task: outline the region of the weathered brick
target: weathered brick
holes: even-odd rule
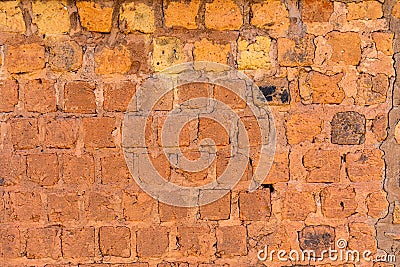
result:
[[[181,262],[164,262],[157,264],[157,267],[190,267],[189,263]]]
[[[128,72],[131,68],[132,64],[130,51],[124,46],[120,45],[113,48],[104,47],[96,51],[95,56],[95,61],[96,65],[95,72],[102,75],[113,74],[124,74]]]
[[[316,255],[321,255],[321,252],[324,250],[334,249],[335,245],[335,230],[333,227],[322,225],[318,225],[316,226],[307,226],[302,229],[299,233],[299,243],[300,247],[303,251],[306,250],[311,250],[316,252]]]
[[[125,191],[123,195],[122,202],[123,207],[124,217],[127,221],[144,221],[152,218],[157,211],[157,204],[158,204],[156,200],[146,193],[142,192],[143,193],[132,193]]]
[[[63,158],[63,183],[69,186],[87,186],[94,183],[94,161],[92,156],[85,154],[80,156],[67,155],[63,155],[62,160]]]
[[[230,218],[231,206],[231,194],[230,192],[214,202],[204,205],[200,206],[200,218],[204,220],[227,220]]]
[[[377,1],[362,1],[364,2],[354,3],[348,3],[347,6],[348,13],[347,14],[347,19],[350,20],[362,19],[364,20],[381,18],[383,15],[382,4]]]
[[[28,111],[32,112],[47,113],[56,111],[56,93],[54,85],[54,81],[41,79],[32,80],[27,82],[27,83],[24,87],[25,109]]]
[[[327,34],[327,42],[332,48],[332,55],[330,60],[333,64],[346,65],[353,65],[355,66],[359,64],[361,57],[361,41],[358,33],[350,32],[343,33],[334,31]]]
[[[26,172],[26,167],[24,157],[23,157],[19,155],[4,153],[5,154],[0,154],[0,185],[5,186],[17,184],[18,182],[22,180]]]
[[[387,198],[387,194],[382,189],[381,191],[377,191],[370,194],[368,196],[366,200],[368,211],[368,215],[376,219],[383,218],[387,213],[389,204]]]
[[[287,137],[289,144],[297,144],[302,142],[307,141],[313,142],[314,138],[322,131],[322,121],[316,116],[311,116],[305,112],[304,114],[293,114],[287,119],[286,123]]]
[[[0,112],[11,112],[15,109],[14,108],[18,103],[18,91],[19,87],[17,81],[12,79],[8,80],[1,80],[0,83],[0,100],[1,98],[0,107]]]
[[[120,204],[121,206],[120,200],[118,195],[113,195],[106,192],[95,191],[91,191],[88,195],[88,200],[86,210],[86,215],[88,219],[96,221],[110,221],[118,219],[121,214]]]
[[[331,141],[333,144],[346,145],[358,145],[364,143],[366,128],[365,129],[366,120],[364,115],[353,111],[349,111],[345,112],[339,112],[335,114],[331,122]]]
[[[167,250],[169,245],[169,231],[164,227],[153,227],[151,228],[139,229],[137,232],[137,252],[139,257],[159,257],[164,254]],[[153,242],[149,242],[150,239]]]
[[[99,236],[100,250],[103,256],[113,256],[126,258],[130,257],[131,253],[131,235],[129,227],[120,226],[116,227],[108,226],[102,226],[99,231]]]
[[[79,198],[77,193],[73,193],[55,194],[56,193],[47,195],[47,215],[50,222],[55,222],[62,223],[70,221],[77,221],[79,218]]]
[[[215,85],[214,88],[214,98],[222,102],[226,105],[233,109],[241,109],[245,108],[247,104],[246,104],[245,100],[240,97],[240,95],[236,94],[235,91],[224,86],[219,85]]]
[[[386,139],[387,135],[387,130],[388,122],[387,115],[385,114],[380,114],[375,117],[372,124],[372,131],[376,137],[378,141],[382,141]]]
[[[230,44],[219,44],[209,40],[210,39],[204,38],[194,43],[194,50],[193,52],[195,61],[204,61],[215,62],[225,64],[227,64],[227,60],[231,49]]]
[[[251,8],[253,16],[251,19],[251,24],[257,27],[269,30],[272,36],[276,37],[285,35],[289,28],[290,23],[288,11],[284,3],[276,0],[271,1],[264,1],[260,3],[253,4]]]
[[[26,250],[28,259],[33,259],[48,258],[57,259],[62,256],[61,253],[61,248],[60,229],[55,227],[47,227],[49,228],[28,229],[27,234]]]
[[[383,179],[384,171],[385,164],[383,158],[383,152],[377,148],[373,150],[365,150],[359,151],[352,153],[346,154],[346,169],[349,179],[354,182],[379,181]]]
[[[191,99],[200,98],[212,98],[212,85],[207,83],[196,82],[194,83],[190,83],[181,85],[177,87],[177,98],[176,100],[178,104],[188,108],[201,108],[207,106],[207,101],[195,101]],[[186,125],[185,125],[181,132],[181,137],[190,138],[191,134],[190,133],[198,130],[193,129],[188,129]],[[191,140],[187,139],[189,140],[184,140],[185,145],[189,145]],[[164,116],[162,120],[165,120]],[[186,131],[191,131],[189,132],[186,133]]]
[[[173,206],[159,202],[159,212],[160,220],[161,222],[174,221],[181,221],[186,219],[190,217],[191,213],[193,213],[191,209],[189,208]]]
[[[67,1],[53,1],[38,1],[32,2],[32,7],[33,13],[32,22],[36,24],[40,34],[53,34],[68,33],[70,26],[70,19],[68,10],[67,5]]]
[[[356,103],[359,105],[371,105],[380,103],[384,103],[386,100],[387,94],[389,87],[389,81],[387,76],[383,74],[377,74],[376,76],[372,76],[367,74],[360,74],[360,75],[357,81],[358,88],[357,89],[357,94]]]
[[[396,142],[399,144],[400,144],[400,122],[397,122],[396,126],[395,127],[395,134],[394,132]]]
[[[100,3],[87,1],[80,1],[76,3],[81,24],[87,31],[101,32],[105,33],[110,32],[112,25],[112,18],[113,8],[105,5],[104,3]]]
[[[251,69],[249,70],[265,69],[269,69],[271,65],[271,61],[269,56],[271,44],[271,38],[264,36],[257,36],[254,43],[250,43],[245,40],[241,39],[238,40],[238,48],[239,52],[238,63],[238,68],[242,70]]]
[[[116,129],[115,124],[115,119],[110,117],[94,117],[92,118],[84,118],[83,121],[84,141],[85,147],[90,148],[98,148],[111,147],[115,147],[113,135],[113,131]]]
[[[15,149],[30,149],[35,147],[39,145],[39,132],[37,120],[33,118],[20,118],[12,120],[10,123],[11,127],[11,137],[13,145]]]
[[[27,176],[29,181],[36,183],[41,186],[50,186],[54,185],[58,182],[59,178],[59,173],[57,154],[46,154],[36,154],[28,155],[27,160]]]
[[[396,18],[400,18],[400,2],[398,1],[397,0],[394,6],[392,11],[392,15]]]
[[[372,35],[373,40],[375,43],[375,45],[377,50],[380,51],[389,56],[392,56],[394,52],[393,49],[393,41],[394,35],[393,33],[377,32],[373,32]]]
[[[49,65],[52,70],[59,71],[76,71],[82,66],[83,56],[82,48],[75,41],[65,40],[57,40],[49,45]]]
[[[276,152],[274,156],[274,160],[266,178],[265,179],[263,183],[266,184],[272,184],[280,182],[285,182],[289,181],[289,156],[287,152]]]
[[[47,147],[56,148],[72,148],[75,144],[77,140],[78,133],[79,127],[76,119],[64,118],[57,118],[54,120],[50,120],[46,122],[44,127],[45,139],[45,143]]]
[[[363,73],[367,73],[372,75],[375,76],[379,74],[384,74],[390,77],[394,76],[395,72],[393,67],[394,63],[393,58],[392,56],[385,55],[385,54],[379,51],[378,50],[377,57],[375,58],[366,58],[362,60],[359,67],[358,68],[359,71]]]
[[[96,113],[96,102],[94,90],[96,89],[96,85],[91,82],[78,81],[74,81],[66,84],[64,88],[64,111],[70,113]]]
[[[211,3],[206,3],[205,18],[205,25],[208,29],[219,30],[239,30],[243,23],[243,19],[239,7],[234,1],[230,0],[215,0]]]
[[[327,0],[306,0],[301,2],[301,10],[302,18],[304,22],[328,22],[334,10],[333,4],[331,1]]]
[[[310,213],[316,212],[317,208],[314,198],[312,193],[308,192],[301,192],[291,188],[286,190],[282,215],[284,219],[294,220],[298,221],[305,220]]]
[[[189,256],[209,256],[213,255],[213,245],[215,242],[215,237],[211,231],[209,227],[203,226],[180,226],[177,230],[177,235],[176,237],[179,251],[186,257]]]
[[[38,44],[34,43],[32,44],[23,44],[15,46],[8,46],[6,53],[6,68],[8,72],[13,73],[21,73],[30,72],[44,68],[45,64],[45,51],[44,47]]]
[[[3,1],[1,2],[0,3],[0,31],[5,32],[11,32],[24,33],[25,31],[25,24],[23,16],[23,12],[21,8],[19,6],[20,1]]]
[[[360,222],[354,222],[350,224],[349,225],[350,233],[350,237],[348,241],[348,248],[351,250],[356,250],[360,249],[360,251],[364,251],[369,250],[373,253],[376,253],[377,242],[376,237],[376,230],[374,226],[366,223]]]
[[[137,105],[130,103],[136,91],[136,83],[129,81],[125,81],[121,82],[113,83],[108,83],[104,85],[104,110],[112,112],[113,111],[126,111],[129,104],[129,110],[135,109]]]
[[[196,29],[197,27],[196,19],[200,5],[200,0],[192,0],[189,2],[169,2],[167,6],[164,9],[164,13],[165,25],[170,28],[175,27],[182,27],[188,29]]]
[[[122,3],[120,11],[120,23],[125,25],[125,32],[129,33],[137,31],[144,33],[150,33],[154,32],[155,28],[155,18],[154,11],[152,7],[143,3],[130,2],[132,3]]]
[[[312,72],[305,76],[303,83],[300,84],[300,95],[304,103],[308,102],[318,104],[339,104],[344,100],[345,96],[344,90],[337,84],[343,79],[343,74],[338,74],[330,76],[322,74],[318,72]]]
[[[328,218],[343,219],[348,217],[355,213],[357,207],[357,203],[355,199],[356,195],[354,188],[351,186],[345,187],[347,188],[342,188],[334,186],[329,186],[322,190],[321,197],[322,195],[322,212],[324,216]]]
[[[271,215],[271,197],[269,189],[259,189],[253,192],[241,192],[239,195],[239,203],[240,219],[244,220],[259,221],[267,220]]]
[[[241,256],[247,254],[247,232],[245,226],[221,226],[216,229],[217,245],[217,254],[225,256]]]
[[[291,99],[288,80],[285,78],[270,78],[272,79],[266,78],[268,79],[265,79],[261,82],[257,83],[258,87],[269,105],[286,105],[290,103]]]
[[[37,222],[44,218],[43,213],[44,209],[40,194],[36,192],[15,192],[10,194],[10,199],[12,208],[12,212],[11,219],[19,221],[32,221]]]
[[[338,151],[330,150],[310,150],[303,156],[303,163],[308,172],[306,179],[307,182],[316,183],[329,183],[338,182],[340,178],[341,157]]]
[[[127,167],[125,159],[123,154],[109,154],[101,158],[101,162],[102,184],[128,184],[130,177],[130,173]]]
[[[73,229],[66,229],[62,231],[61,240],[62,238],[62,253],[63,257],[68,259],[71,258],[76,259],[94,257],[95,253],[95,231],[94,227],[85,227],[87,228]]]
[[[153,40],[154,43],[152,63],[155,71],[161,71],[166,68],[176,64],[182,63],[182,62],[186,61],[186,55],[184,54],[183,47],[181,42],[178,38],[172,37],[158,37]]]
[[[23,252],[22,245],[21,235],[19,229],[16,227],[2,227],[0,230],[0,257],[3,259],[12,259],[17,258],[21,256]]]
[[[309,66],[313,64],[315,46],[313,40],[311,36],[308,35],[303,38],[299,40],[294,40],[286,38],[279,38],[277,43],[278,47],[278,61],[281,66],[291,67],[302,66]]]

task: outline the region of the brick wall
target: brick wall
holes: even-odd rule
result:
[[[395,76],[399,47],[400,1],[299,0],[271,1],[210,0],[174,1],[25,1],[0,1],[0,266],[92,267],[199,266],[265,266],[257,258],[257,252],[266,245],[275,250],[328,249],[340,238],[347,240],[349,249],[398,252],[400,213],[398,202],[398,145],[395,141],[395,126],[400,116],[397,111],[399,86]],[[244,186],[239,186],[214,203],[196,208],[175,207],[160,203],[138,188],[127,167],[122,150],[121,129],[125,111],[137,88],[151,75],[171,66],[189,61],[209,61],[222,63],[243,71],[261,88],[274,116],[277,133],[277,147],[273,165],[261,188],[249,194]],[[223,152],[230,142],[228,137],[215,135],[216,125],[201,120],[188,128],[187,145],[195,142],[191,135],[217,138],[222,152],[213,168],[196,174],[176,171],[159,153],[153,162],[165,178],[181,184],[203,182],[221,172],[229,158]],[[160,148],[158,141],[165,114],[182,101],[212,92],[214,97],[222,96],[240,114],[245,105],[221,89],[200,84],[183,87],[178,93],[167,95],[154,113],[148,145],[155,151]],[[257,161],[251,158],[243,180],[250,178]],[[276,260],[267,266],[301,266],[294,262],[280,262]],[[335,262],[313,265],[322,266],[354,266]],[[370,262],[361,266],[395,266]],[[251,133],[251,121],[246,129]]]

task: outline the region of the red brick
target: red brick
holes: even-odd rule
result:
[[[55,194],[49,194],[47,197],[47,215],[50,222],[58,222],[63,223],[67,221],[77,221],[79,218],[79,204],[78,202],[79,198],[77,193],[64,193],[60,194],[59,193]]]
[[[130,173],[126,162],[123,154],[113,153],[115,154],[109,154],[101,158],[102,184],[128,184],[130,177]]]
[[[146,193],[139,193],[133,194],[135,193],[124,192],[123,199],[122,199],[124,215],[124,218],[129,221],[144,221],[152,218],[157,211],[157,201]]]
[[[117,83],[109,83],[105,84],[104,89],[104,110],[112,112],[113,111],[126,111],[128,106],[130,103],[136,91],[136,83],[129,81],[124,81]],[[131,110],[137,107],[136,105],[129,106]]]
[[[56,154],[34,154],[32,155],[28,155],[27,160],[27,176],[29,180],[38,184],[42,186],[49,186],[54,185],[58,182],[59,178],[58,159]]]
[[[314,150],[310,150],[303,156],[303,163],[308,172],[306,179],[307,182],[316,183],[320,183],[339,182],[340,178],[341,157],[338,151]]]
[[[206,205],[200,206],[200,218],[206,220],[226,220],[230,218],[231,206],[231,194],[230,192],[224,196],[216,201],[212,203]]]
[[[64,111],[71,113],[96,113],[96,102],[94,90],[96,89],[96,85],[91,82],[78,81],[74,81],[66,84],[64,88]]]
[[[130,257],[131,253],[131,235],[129,227],[123,227],[121,226],[117,227],[105,226],[100,228],[99,234],[100,250],[103,256],[113,256],[126,258]]]
[[[178,227],[177,242],[179,245],[179,250],[185,257],[190,256],[212,256],[214,253],[213,245],[216,241],[215,236],[211,231],[209,227],[203,226],[181,226],[183,227]]]
[[[8,72],[13,73],[22,73],[29,72],[41,69],[45,67],[45,51],[44,47],[38,44],[22,44],[17,46],[9,46],[6,52],[6,68]]]
[[[245,226],[223,226],[217,228],[216,232],[217,242],[217,254],[224,256],[239,256],[247,254],[247,232]]]
[[[15,149],[29,149],[37,147],[39,144],[39,131],[38,126],[37,119],[31,118],[18,118],[20,119],[15,119],[10,122],[11,130],[11,138]]]
[[[76,143],[78,137],[78,133],[79,127],[76,119],[62,118],[56,118],[55,120],[51,120],[47,121],[44,128],[45,134],[45,143],[47,147],[56,148],[72,148]]]
[[[137,232],[137,252],[139,257],[159,257],[164,254],[167,250],[169,245],[169,233],[165,227],[152,227],[154,228],[139,229]]]
[[[5,260],[6,259],[8,260],[22,256],[22,251],[23,253],[22,247],[21,236],[20,232],[18,228],[10,227],[1,227],[0,230],[0,258]]]
[[[93,191],[88,194],[88,201],[86,209],[86,214],[88,219],[96,221],[110,221],[114,220],[118,218],[121,212],[120,207],[120,201],[116,198],[118,197],[108,192],[95,192]]]
[[[33,259],[48,258],[57,259],[62,256],[61,253],[61,249],[60,228],[50,227],[48,228],[28,229],[27,234],[26,250],[28,259]]]
[[[14,193],[10,193],[10,199],[12,208],[12,212],[11,219],[19,221],[32,221],[37,222],[44,218],[43,214],[44,210],[44,207],[39,193],[31,192],[16,192]]]
[[[247,220],[260,221],[267,220],[267,218],[271,216],[271,197],[269,189],[259,189],[253,192],[241,192],[239,195],[239,204],[240,218],[243,220]]]
[[[160,221],[164,222],[169,221],[181,221],[185,219],[190,218],[191,212],[192,211],[190,208],[173,206],[159,202],[159,211]]]
[[[322,198],[322,212],[325,217],[330,218],[341,219],[346,218],[350,216],[355,213],[357,207],[357,203],[355,199],[356,195],[355,191],[353,187],[349,186],[345,188],[340,188],[331,186],[324,189],[321,194]]]
[[[95,251],[95,229],[92,227],[86,227],[88,228],[74,229],[69,229],[63,230],[61,238],[62,240],[62,251],[63,257],[68,259],[71,258],[76,259],[83,258],[94,257]]]
[[[18,84],[16,80],[4,80],[0,81],[0,100],[1,98],[0,105],[0,112],[9,112],[13,111],[15,106],[18,104]]]
[[[92,156],[85,154],[80,156],[64,155],[63,158],[63,182],[68,185],[83,186],[87,186],[94,183],[94,160]]]
[[[45,113],[52,112],[56,111],[56,93],[54,85],[54,81],[38,79],[34,80],[28,81],[24,88],[25,109],[28,111],[33,112]]]
[[[116,129],[115,124],[115,119],[108,117],[97,117],[93,118],[83,118],[84,143],[86,148],[96,148],[115,147],[113,135],[113,131]]]
[[[24,157],[20,156],[21,155],[4,154],[0,154],[0,184],[6,186],[15,184],[22,180],[22,179],[25,175],[26,167]]]

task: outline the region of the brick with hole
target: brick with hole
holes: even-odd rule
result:
[[[99,231],[99,236],[100,250],[103,256],[112,256],[124,258],[127,258],[131,256],[131,233],[129,228],[124,226],[119,226],[115,227],[109,226],[102,226]]]
[[[38,222],[45,219],[44,212],[44,207],[41,196],[38,192],[10,192],[11,217],[10,219],[23,222]]]
[[[59,165],[58,158],[56,154],[47,154],[44,153],[40,154],[33,154],[27,156],[27,178],[28,180],[37,184],[41,186],[52,186],[58,183],[59,177]]]
[[[355,189],[351,185],[344,188],[340,187],[330,186],[324,189],[321,193],[322,199],[322,212],[325,217],[330,218],[339,218],[343,219],[348,217],[355,213],[358,205],[355,199],[356,195]]]
[[[86,148],[100,148],[115,147],[114,136],[113,138],[113,133],[116,129],[115,124],[115,118],[107,117],[93,117],[89,118],[83,118],[82,122],[83,126],[83,136],[84,144]]]
[[[96,89],[96,85],[92,82],[78,81],[73,81],[67,83],[64,88],[64,111],[68,113],[96,113],[96,102],[94,90]]]
[[[63,155],[62,158],[63,165],[63,170],[62,179],[64,184],[68,186],[81,187],[86,187],[94,183],[94,175],[95,169],[94,164],[94,160],[92,156],[88,154],[84,154],[79,156],[73,155]]]
[[[28,229],[27,234],[28,238],[26,243],[27,259],[33,259],[50,258],[56,260],[62,256],[61,251],[61,240],[60,236],[61,232],[61,229],[57,227],[47,227],[45,228],[38,228]]]
[[[47,113],[56,111],[56,97],[55,82],[51,80],[37,79],[35,80],[31,80],[27,82],[24,87],[25,110],[32,112]]]
[[[10,121],[11,135],[11,141],[15,149],[19,150],[20,149],[31,149],[36,147],[40,145],[39,135],[39,131],[37,119],[33,118],[17,118]]]
[[[45,139],[45,143],[47,147],[54,148],[73,148],[77,142],[78,136],[79,126],[77,120],[73,118],[55,118],[54,120],[50,119],[46,121],[44,127]]]
[[[94,227],[84,227],[86,228],[81,228],[63,229],[61,237],[62,243],[62,254],[64,258],[69,259],[76,259],[89,258],[94,257],[95,253],[95,231]]]
[[[242,256],[247,255],[247,229],[243,226],[240,225],[236,226],[221,226],[217,227],[216,231],[217,243],[217,253],[223,257],[236,256]]]
[[[259,189],[254,192],[240,192],[239,197],[239,203],[240,219],[244,220],[257,221],[267,220],[271,215],[271,198],[270,189],[266,188],[267,189]]]
[[[10,80],[1,80],[0,83],[0,112],[12,112],[17,104],[18,104],[19,90],[19,86],[17,81],[12,79],[8,79]]]
[[[152,257],[159,257],[163,255],[167,251],[169,244],[169,232],[167,228],[160,226],[155,227],[139,229],[137,232],[137,252],[139,257],[147,258]],[[150,239],[153,242],[149,242]]]

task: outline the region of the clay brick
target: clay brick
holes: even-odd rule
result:
[[[72,148],[75,144],[77,140],[78,132],[79,128],[78,124],[75,119],[63,118],[56,118],[55,120],[51,120],[47,121],[44,127],[45,137],[45,143],[47,147],[56,148]]]
[[[383,179],[385,164],[383,158],[383,152],[377,148],[373,150],[365,150],[359,151],[352,153],[346,154],[346,169],[349,179],[354,182],[379,181]]]
[[[230,44],[219,44],[209,40],[210,39],[204,38],[194,43],[194,50],[193,52],[195,61],[204,61],[215,62],[223,64],[227,64],[227,60],[231,49]]]
[[[341,157],[338,151],[318,150],[310,150],[303,156],[303,164],[307,170],[308,174],[305,181],[312,183],[327,183],[338,182],[340,178]]]
[[[6,52],[5,59],[6,57],[6,68],[8,72],[13,73],[21,73],[30,72],[44,68],[45,64],[45,51],[44,47],[38,44],[32,43],[34,44],[23,44],[16,46],[9,46]]]
[[[231,208],[231,194],[229,191],[229,193],[225,195],[221,198],[212,203],[200,206],[200,218],[204,220],[227,220],[230,218]]]
[[[312,116],[307,113],[302,114],[293,114],[287,119],[286,123],[287,137],[289,144],[297,144],[302,142],[307,141],[313,142],[315,136],[321,133],[322,127],[322,121],[316,116]]]
[[[130,33],[137,31],[144,33],[153,33],[155,29],[155,17],[154,12],[152,7],[143,3],[137,3],[133,2],[131,3],[123,3],[121,7],[120,14],[120,23],[125,25],[125,32]]]
[[[207,101],[194,101],[191,99],[202,98],[212,98],[212,85],[207,83],[195,82],[193,83],[185,84],[177,87],[177,102],[178,104],[188,108],[201,108],[207,106]],[[186,129],[186,126],[182,129],[181,136],[185,130],[198,131],[194,129]],[[191,134],[185,132],[185,138],[189,138]],[[164,116],[163,118],[163,124],[164,122]],[[186,145],[190,145],[187,142]],[[190,140],[184,140],[189,141]]]
[[[280,182],[285,182],[289,181],[289,156],[287,152],[282,152],[284,153],[276,152],[274,156],[274,160],[266,178],[263,183],[264,184],[272,184]]]
[[[176,239],[178,244],[179,250],[185,257],[190,256],[209,256],[213,255],[213,245],[215,242],[215,235],[211,231],[209,227],[203,226],[180,226],[177,230],[177,234]]]
[[[60,229],[53,227],[47,227],[49,228],[28,229],[27,234],[26,250],[28,259],[33,259],[48,258],[57,259],[62,256],[61,253],[61,248]]]
[[[350,224],[349,223],[350,234],[350,238],[348,241],[348,248],[351,250],[356,250],[360,249],[360,251],[364,251],[369,250],[373,253],[376,253],[377,241],[375,235],[376,235],[376,231],[375,226],[364,223],[359,222],[355,222]]]
[[[4,1],[0,2],[0,31],[3,32],[11,32],[24,33],[25,31],[25,24],[23,16],[23,13],[19,6],[19,1]]]
[[[275,78],[271,79],[265,79],[261,82],[257,84],[259,89],[270,106],[271,105],[286,105],[290,103],[291,99],[288,80],[285,78]]]
[[[96,104],[95,95],[94,91],[96,88],[95,84],[91,82],[78,81],[74,81],[66,84],[64,90],[64,111],[70,113],[96,113]]]
[[[387,76],[383,74],[377,74],[376,76],[372,76],[367,74],[360,74],[357,83],[357,94],[356,103],[359,105],[371,105],[380,103],[384,103],[386,100],[387,94],[389,87],[389,81]]]
[[[395,202],[395,204],[393,212],[393,224],[400,224],[400,207],[398,202]]]
[[[400,144],[400,122],[398,122],[395,127],[395,134],[394,132],[396,142],[399,144]]]
[[[245,108],[247,104],[246,104],[245,100],[241,98],[238,94],[235,93],[233,89],[232,90],[226,87],[218,85],[214,85],[214,98],[222,102],[226,105],[233,109],[241,109]]]
[[[239,30],[242,25],[243,21],[239,6],[235,2],[231,0],[215,0],[211,3],[206,3],[205,18],[205,25],[208,29],[219,30]]]
[[[217,245],[217,254],[225,256],[239,256],[247,254],[247,232],[245,226],[221,226],[216,229]]]
[[[27,156],[27,176],[29,181],[36,183],[41,186],[51,186],[57,184],[59,177],[58,160],[56,154],[33,154]]]
[[[302,18],[304,22],[328,22],[330,17],[332,14],[334,9],[333,4],[331,1],[327,0],[306,0],[301,2],[301,10]]]
[[[70,19],[68,10],[67,5],[67,1],[53,1],[38,1],[32,2],[32,7],[33,13],[32,22],[36,24],[40,34],[53,34],[68,33],[70,26]]]
[[[372,35],[373,40],[375,43],[377,50],[380,51],[389,56],[392,56],[394,52],[393,49],[393,41],[394,35],[393,33],[377,32],[373,32]]]
[[[0,100],[1,98],[0,107],[0,112],[11,112],[15,109],[14,108],[18,103],[18,88],[19,88],[18,84],[16,80],[1,80],[0,83]]]
[[[167,250],[169,245],[169,234],[168,230],[164,227],[155,227],[151,228],[139,229],[137,232],[137,252],[139,257],[159,257],[164,254]],[[153,242],[149,242],[150,239]]]
[[[24,86],[25,108],[26,110],[32,112],[47,113],[56,111],[56,93],[54,85],[54,81],[48,80],[37,79],[33,80],[26,82],[28,83]]]
[[[347,6],[348,13],[347,14],[347,19],[350,20],[354,20],[361,19],[365,20],[372,19],[377,19],[382,17],[383,15],[382,4],[377,1],[362,1],[364,2],[354,3],[348,3]]]
[[[392,11],[392,15],[396,18],[400,18],[400,2],[398,1],[397,0],[394,6]]]
[[[120,45],[112,49],[107,47],[105,47],[95,52],[95,62],[96,66],[95,70],[96,74],[104,75],[111,74],[124,74],[128,72],[131,68],[132,64],[130,51],[124,46]]]
[[[88,219],[96,221],[111,221],[116,219],[120,216],[121,212],[120,207],[120,201],[119,196],[110,194],[106,192],[93,191],[88,194],[88,200],[86,210],[86,214]]]
[[[372,131],[376,137],[378,141],[382,141],[386,139],[387,135],[387,130],[388,122],[387,115],[377,115],[373,121],[372,126]]]
[[[260,3],[253,4],[251,8],[253,16],[251,19],[251,24],[257,27],[269,30],[274,37],[280,36],[284,36],[288,30],[290,25],[289,14],[285,4],[276,0],[271,1],[264,1]]]
[[[183,47],[181,42],[178,38],[172,37],[158,37],[153,40],[154,44],[153,49],[153,56],[152,60],[153,66],[155,71],[161,71],[166,68],[176,64],[182,63],[182,62],[186,61],[186,55],[184,54]]]
[[[269,37],[261,36],[257,36],[254,43],[250,43],[245,40],[241,39],[238,40],[238,44],[239,56],[237,61],[239,69],[244,70],[249,69],[247,70],[268,69],[271,67],[271,61],[269,56],[271,44],[271,40]]]
[[[34,148],[39,145],[39,132],[37,120],[33,118],[19,118],[11,121],[10,126],[11,124],[11,137],[13,145],[15,149],[29,149]]]
[[[86,155],[77,156],[65,155],[62,157],[63,161],[63,183],[70,186],[87,186],[94,183],[94,161],[92,156],[84,154]]]
[[[332,55],[330,59],[334,64],[347,65],[353,65],[355,66],[359,64],[361,57],[361,41],[358,33],[350,32],[343,33],[339,32],[331,32],[327,34],[327,42],[332,48]]]
[[[101,158],[101,162],[102,184],[128,184],[130,177],[130,173],[128,168],[123,154],[110,154]]]
[[[157,267],[190,267],[189,263],[175,262],[171,263],[173,262],[165,262],[157,264]]]
[[[121,226],[116,227],[108,226],[102,226],[99,231],[99,240],[100,250],[103,256],[113,256],[126,258],[130,257],[131,253],[131,237],[130,228]]]
[[[173,206],[159,202],[159,212],[160,220],[161,222],[174,221],[181,221],[185,219],[190,217],[191,213],[191,209],[190,208],[180,207]]]
[[[299,40],[293,40],[286,38],[279,38],[277,43],[278,47],[278,61],[281,66],[291,67],[302,66],[309,66],[313,64],[315,46],[313,40],[311,36],[308,35],[303,38]]]
[[[382,218],[387,214],[388,210],[389,202],[388,204],[387,196],[386,192],[382,191],[377,191],[368,195],[367,199],[366,200],[368,211],[368,215],[376,219]]]
[[[356,195],[355,191],[353,187],[349,186],[345,188],[340,188],[333,186],[329,186],[322,190],[321,197],[322,195],[322,212],[324,216],[328,218],[343,219],[348,217],[354,214],[357,208],[357,203],[355,199]]]
[[[188,29],[196,29],[197,27],[196,19],[200,5],[200,0],[192,0],[189,2],[169,2],[164,9],[164,13],[165,25],[170,28],[175,27],[182,27]]]
[[[115,124],[115,119],[110,117],[94,117],[92,118],[84,118],[83,121],[84,139],[84,143],[86,148],[98,148],[111,147],[115,147],[113,135],[113,131],[116,129]]]
[[[330,76],[322,74],[318,72],[310,72],[305,78],[304,84],[300,84],[300,95],[304,103],[310,102],[316,104],[339,104],[344,100],[345,96],[344,90],[337,84],[343,79],[343,74],[338,74]]]
[[[47,197],[47,215],[50,222],[56,222],[63,223],[69,221],[77,221],[79,218],[79,204],[78,202],[79,198],[77,193],[66,193],[62,194],[49,194]]]
[[[19,155],[9,154],[0,154],[0,185],[3,186],[13,185],[21,181],[25,174],[26,167],[25,165],[25,161],[23,157]]]
[[[156,200],[146,193],[136,193],[136,194],[128,192],[124,192],[122,200],[123,210],[124,214],[124,218],[128,221],[144,221],[152,218],[157,211],[157,204],[158,204]]]
[[[136,108],[136,104],[130,104],[133,97],[136,91],[136,83],[129,81],[122,81],[124,82],[113,83],[109,83],[105,84],[104,89],[104,110],[109,111],[126,111],[129,105],[129,110],[132,110]]]
[[[99,3],[87,1],[80,1],[76,3],[81,24],[87,31],[101,32],[105,33],[110,32],[112,25],[112,18],[113,8],[105,6],[103,3]]]
[[[140,262],[134,262],[136,263],[132,263],[118,264],[113,264],[112,267],[149,267],[149,264],[148,263]]]
[[[229,136],[225,129],[221,124],[214,120],[207,118],[200,118],[199,121],[199,140],[203,139],[208,138],[212,139],[215,143],[216,146],[219,146],[228,145],[230,141],[229,140]]]
[[[322,225],[315,226],[307,226],[302,229],[299,233],[299,243],[300,247],[303,251],[306,250],[312,250],[316,252],[316,255],[321,255],[322,250],[329,250],[329,249],[333,250],[335,247],[335,230],[333,227]]]
[[[335,114],[331,122],[331,141],[333,144],[346,145],[358,145],[364,143],[366,128],[365,129],[366,120],[364,115],[353,111],[349,111],[345,112],[339,112]]]
[[[242,220],[259,221],[263,221],[268,219],[271,215],[271,197],[269,189],[259,189],[253,192],[241,192],[239,195],[239,203],[240,219]]]
[[[317,208],[313,195],[309,192],[303,192],[297,191],[293,189],[287,189],[285,194],[284,205],[282,215],[284,219],[294,220],[299,221],[306,219],[310,213],[316,212]]]
[[[79,69],[82,65],[83,55],[82,48],[74,41],[66,41],[68,40],[58,41],[58,40],[49,46],[49,65],[52,70],[59,71],[75,71]]]
[[[0,232],[0,257],[3,259],[13,259],[22,256],[23,251],[22,248],[21,235],[19,229],[15,227],[1,227]]]
[[[37,222],[42,219],[44,219],[43,212],[44,207],[39,193],[31,192],[16,192],[14,193],[10,193],[10,198],[13,211],[12,215],[12,219],[19,221],[32,221]]]
[[[85,227],[87,228],[73,229],[66,229],[62,231],[61,240],[62,238],[62,253],[63,257],[68,259],[71,258],[75,259],[84,258],[94,257],[95,253],[95,229],[92,227]]]

